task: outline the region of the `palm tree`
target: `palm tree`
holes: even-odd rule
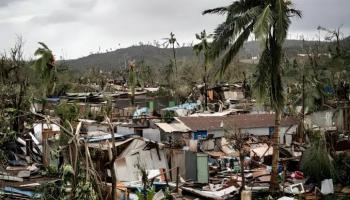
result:
[[[204,84],[205,104],[205,111],[207,108],[207,80],[208,78],[207,69],[209,66],[211,61],[210,56],[210,44],[208,41],[208,39],[213,35],[207,35],[206,31],[204,29],[200,34],[196,34],[196,39],[201,41],[197,44],[193,46],[193,50],[194,50],[197,56],[199,56],[202,51],[204,55],[204,74],[203,78]]]
[[[171,32],[169,38],[164,38],[166,41],[162,44],[166,47],[164,48],[168,48],[169,44],[171,47],[173,52],[173,56],[175,69],[175,74],[177,74],[177,63],[176,58],[175,43],[178,46],[180,46],[175,37],[175,34]]]
[[[41,42],[38,43],[42,46],[35,51],[34,55],[39,57],[34,63],[33,68],[34,66],[35,71],[39,74],[42,81],[42,85],[44,86],[43,91],[43,96],[45,97],[54,93],[56,85],[55,81],[56,77],[56,68],[54,64],[55,61],[54,56],[52,52],[48,47],[47,45]]]
[[[221,74],[225,71],[231,62],[250,35],[254,34],[256,38],[262,41],[264,46],[257,68],[257,78],[254,85],[260,100],[269,94],[271,105],[275,112],[275,123],[273,136],[272,140],[274,149],[273,147],[272,171],[270,189],[271,192],[276,192],[279,188],[277,181],[279,152],[279,128],[282,112],[284,105],[284,98],[281,77],[281,68],[280,64],[282,55],[282,46],[287,36],[288,29],[291,23],[291,17],[296,15],[301,17],[301,12],[293,8],[291,0],[239,0],[226,7],[220,7],[204,11],[203,14],[211,13],[224,14],[228,15],[223,23],[219,24],[214,33],[214,36],[212,56],[216,58],[223,54],[220,70]]]

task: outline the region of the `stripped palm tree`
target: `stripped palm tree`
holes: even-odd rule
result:
[[[37,60],[36,59],[33,66],[35,70],[40,76],[42,83],[43,87],[43,96],[46,97],[51,95],[54,93],[56,85],[55,81],[56,77],[56,68],[54,63],[55,61],[54,56],[52,52],[48,47],[47,45],[41,42],[38,43],[42,46],[36,50],[34,54],[35,56],[39,56]]]
[[[175,37],[175,34],[171,32],[169,38],[162,38],[166,40],[163,44],[167,49],[169,45],[170,45],[172,49],[174,62],[175,70],[175,76],[177,73],[177,65],[176,56],[175,45],[180,46]]]
[[[272,142],[273,146],[272,173],[271,177],[270,192],[276,192],[279,188],[277,178],[278,171],[277,169],[279,157],[279,128],[284,102],[283,88],[281,78],[281,68],[282,46],[287,36],[288,29],[291,23],[291,17],[296,16],[301,17],[301,12],[293,8],[292,2],[288,0],[239,0],[226,7],[220,7],[204,11],[203,14],[211,13],[222,14],[226,14],[226,19],[223,23],[219,24],[214,33],[212,57],[216,58],[222,55],[222,61],[220,70],[221,74],[225,71],[244,43],[249,37],[252,34],[265,45],[257,67],[257,78],[254,85],[258,95],[257,96],[260,100],[267,96],[271,97],[270,98],[271,105],[275,112],[275,124]]]
[[[202,51],[204,55],[204,64],[203,62],[204,68],[204,75],[203,77],[204,87],[205,103],[204,108],[206,111],[207,107],[207,85],[208,75],[207,70],[209,66],[211,61],[210,52],[210,44],[208,41],[212,35],[207,35],[206,31],[204,29],[200,34],[196,34],[196,39],[201,41],[199,43],[193,46],[193,50],[194,50],[197,56],[199,56]]]
[[[133,61],[129,61],[129,74],[128,83],[128,87],[131,92],[131,97],[130,95],[131,102],[131,106],[134,107],[135,105],[135,91],[137,86],[138,80],[136,69],[136,63],[134,59]]]

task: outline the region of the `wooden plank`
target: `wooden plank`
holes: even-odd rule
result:
[[[50,152],[48,143],[48,139],[50,130],[44,129],[43,128],[42,135],[42,140],[43,150],[42,159],[43,165],[44,167],[48,167],[50,165],[50,161],[49,158]]]
[[[22,178],[30,177],[30,171],[26,170],[22,170],[24,171],[19,171],[17,175],[17,177]]]
[[[4,175],[0,175],[0,179],[2,180],[13,181],[19,182],[23,182],[23,178],[18,177],[14,176]]]

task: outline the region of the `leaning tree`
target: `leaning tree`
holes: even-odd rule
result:
[[[47,45],[41,42],[38,43],[42,46],[35,51],[34,55],[38,57],[35,61],[33,65],[33,66],[35,70],[38,74],[41,80],[41,85],[45,88],[41,88],[43,89],[43,96],[44,98],[48,96],[53,95],[55,90],[56,84],[56,69],[54,56],[52,52],[48,47]]]
[[[257,39],[261,41],[264,45],[257,68],[257,77],[254,85],[260,100],[269,95],[271,105],[275,112],[275,121],[273,137],[273,151],[272,172],[270,189],[273,193],[278,190],[279,186],[277,181],[279,152],[279,128],[284,102],[283,88],[281,78],[281,68],[282,46],[287,36],[288,29],[291,23],[291,17],[296,16],[301,17],[301,12],[293,8],[293,3],[289,0],[241,0],[233,2],[230,6],[220,7],[204,11],[203,14],[213,13],[216,14],[225,14],[226,18],[224,22],[218,25],[214,32],[214,36],[212,56],[216,58],[222,55],[221,74],[225,71],[231,62],[250,35],[254,34]]]

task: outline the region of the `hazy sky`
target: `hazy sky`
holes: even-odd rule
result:
[[[13,46],[17,35],[23,36],[25,43],[25,55],[29,58],[38,46],[37,42],[41,41],[46,43],[54,52],[57,57],[74,58],[87,55],[92,52],[102,51],[124,47],[136,44],[140,41],[144,42],[158,40],[168,36],[171,31],[175,33],[180,44],[194,41],[194,34],[204,29],[210,32],[225,18],[221,16],[210,15],[202,16],[201,12],[206,9],[230,4],[233,0],[0,0],[0,50],[7,51]],[[350,0],[294,0],[296,7],[303,11],[303,19],[294,20],[290,32],[290,37],[295,38],[303,33],[306,38],[316,38],[316,26],[321,25],[331,28],[336,28],[343,24],[343,31],[346,35],[350,35]]]

